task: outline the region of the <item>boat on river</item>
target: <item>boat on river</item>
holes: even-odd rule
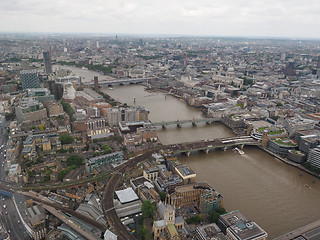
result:
[[[234,151],[238,152],[240,155],[246,154],[244,153],[245,152],[240,149],[236,147],[235,149],[234,147]]]

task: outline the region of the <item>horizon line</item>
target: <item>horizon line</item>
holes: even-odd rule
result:
[[[288,36],[284,37],[278,36],[251,36],[245,35],[241,36],[233,35],[223,35],[189,34],[177,34],[155,33],[104,33],[82,32],[26,32],[20,31],[22,32],[14,31],[11,32],[7,31],[0,31],[0,34],[6,34],[35,35],[88,35],[92,36],[97,35],[96,37],[108,36],[129,37],[129,36],[134,37],[142,36],[147,37],[168,37],[172,38],[181,37],[189,38],[193,37],[202,38],[228,38],[232,39],[237,38],[249,39],[272,40],[295,40],[299,41],[304,40],[309,40],[307,41],[314,40],[319,41],[320,37],[292,37]]]

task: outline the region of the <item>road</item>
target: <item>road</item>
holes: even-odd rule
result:
[[[7,165],[5,157],[6,151],[6,139],[4,135],[2,135],[0,139],[0,149],[1,147],[0,152],[0,180],[5,179],[6,175],[5,177],[5,172],[7,168]],[[3,144],[3,148],[2,146]]]
[[[26,240],[31,239],[29,235],[27,234],[26,230],[20,221],[21,221],[11,197],[1,197],[0,203],[1,215],[1,219],[2,219],[7,230],[11,238],[11,239],[22,240]],[[5,204],[6,208],[3,208]]]

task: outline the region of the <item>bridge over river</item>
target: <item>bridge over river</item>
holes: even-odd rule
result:
[[[156,78],[127,78],[125,79],[119,79],[103,80],[99,81],[98,84],[101,87],[111,87],[117,85],[134,84],[140,84]],[[92,87],[94,86],[94,82],[92,80],[91,82],[85,83],[85,84],[90,86]]]
[[[165,146],[165,151],[177,154],[180,153],[184,153],[189,156],[192,152],[203,151],[207,153],[211,150],[213,150],[219,148],[224,150],[225,152],[228,148],[235,147],[239,147],[242,149],[245,145],[258,146],[262,143],[258,141],[250,136],[237,136],[239,137],[225,138],[218,139],[204,140],[200,141],[169,145]]]
[[[219,122],[223,119],[219,118],[204,118],[202,119],[180,120],[172,121],[168,121],[156,122],[152,124],[155,126],[162,126],[162,128],[166,128],[169,125],[176,125],[178,127],[182,127],[183,124],[190,123],[194,126],[197,126],[198,122],[199,123],[205,122],[206,124],[210,124],[214,122]]]

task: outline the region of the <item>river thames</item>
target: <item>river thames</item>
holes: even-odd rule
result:
[[[256,147],[244,147],[245,155],[240,155],[233,151],[213,151],[208,154],[202,153],[193,153],[188,157],[184,155],[179,156],[179,160],[193,169],[197,175],[197,181],[206,181],[214,188],[224,196],[225,207],[227,211],[239,209],[253,221],[259,224],[269,234],[269,240],[312,222],[320,219],[320,180],[280,161]],[[120,102],[135,106],[142,106],[150,110],[149,119],[153,122],[204,118],[205,117],[199,109],[192,108],[179,99],[159,92],[151,93],[144,91],[144,87],[139,85],[129,85],[127,86],[117,86],[112,88],[103,88],[102,90]],[[169,144],[233,136],[233,132],[222,124],[209,125],[203,125],[196,127],[185,125],[181,128],[171,126],[164,130],[159,127],[158,136],[163,144]],[[75,73],[88,79],[93,79],[94,72],[82,70],[77,73],[77,68],[71,68]],[[306,188],[304,184],[308,184],[311,188]]]

